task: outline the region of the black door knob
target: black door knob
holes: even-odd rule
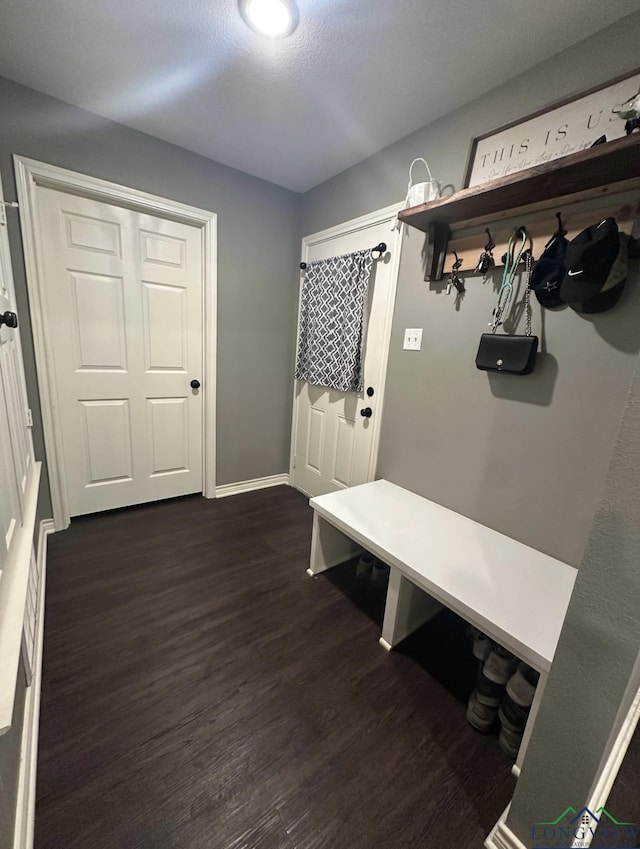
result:
[[[190,385],[192,389],[199,389],[201,385],[199,381],[197,379],[193,379],[192,381],[191,379]]]
[[[373,387],[371,386],[369,386],[366,391],[367,396],[369,397],[373,397],[375,393],[375,391]]]
[[[9,328],[18,328],[18,318],[15,312],[7,311],[0,315],[0,327],[4,324]]]
[[[361,409],[360,413],[362,417],[369,418],[372,416],[372,410],[369,406],[365,408]]]

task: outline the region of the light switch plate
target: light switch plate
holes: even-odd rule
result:
[[[414,350],[418,351],[421,350],[423,328],[409,328],[405,330],[403,349],[406,350]]]

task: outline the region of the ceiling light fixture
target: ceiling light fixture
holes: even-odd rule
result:
[[[298,22],[298,11],[294,0],[239,0],[239,6],[243,19],[252,29],[261,34],[276,38],[282,38],[292,33]]]

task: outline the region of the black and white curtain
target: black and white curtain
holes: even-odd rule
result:
[[[295,377],[313,384],[341,391],[358,392],[362,389],[363,328],[373,258],[371,249],[310,263],[306,270],[302,289],[299,340]]]

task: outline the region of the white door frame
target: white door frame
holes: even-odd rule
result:
[[[393,232],[387,244],[391,253],[390,284],[387,300],[383,334],[383,343],[382,364],[379,389],[377,390],[376,415],[372,420],[373,429],[371,454],[368,472],[367,481],[372,481],[375,475],[378,456],[389,350],[399,271],[402,243],[403,227],[398,227]],[[403,208],[404,203],[396,203],[391,205],[316,233],[302,238],[301,261],[307,262],[310,248],[323,242],[363,230],[376,225],[397,220],[398,211]],[[296,390],[298,381],[294,379],[293,402],[289,478],[292,486],[294,482],[294,464],[296,453],[296,440],[299,402],[299,396]],[[302,275],[299,290],[296,338],[299,341]],[[296,341],[296,359],[298,342]]]
[[[65,529],[70,523],[61,430],[61,422],[53,360],[53,347],[46,318],[45,303],[46,270],[41,267],[42,249],[36,188],[44,187],[115,205],[197,227],[202,231],[203,247],[203,433],[203,494],[208,498],[215,498],[216,420],[216,319],[217,283],[217,215],[208,211],[20,156],[14,155],[17,188],[39,391],[54,521],[56,531]]]

